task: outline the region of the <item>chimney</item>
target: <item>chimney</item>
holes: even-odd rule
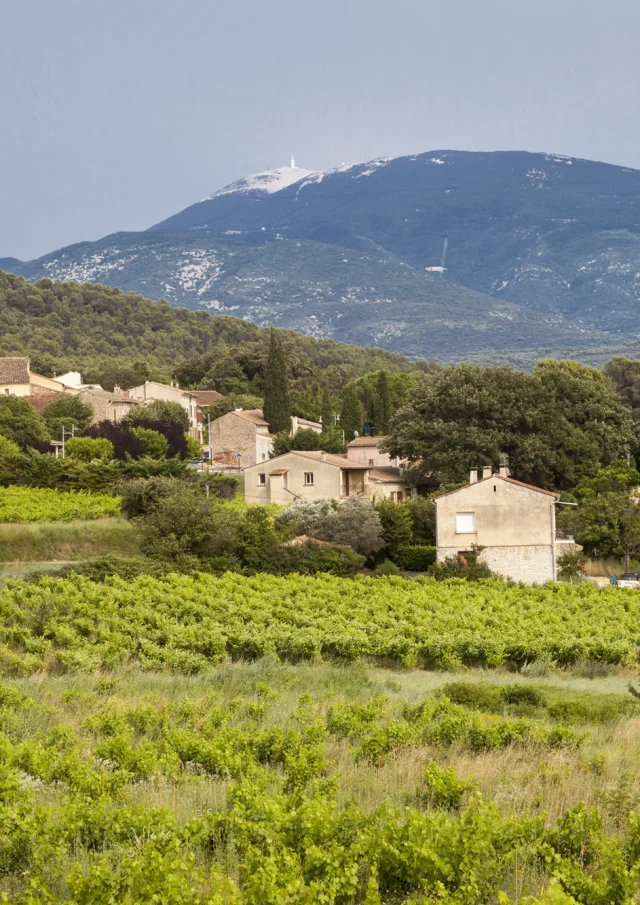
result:
[[[482,473],[483,480],[491,477],[493,473],[491,465],[485,465],[483,468],[483,475]]]
[[[469,483],[472,484],[476,483],[478,480],[478,470],[475,468],[470,470],[470,474]]]
[[[500,459],[500,465],[499,472],[500,476],[504,477],[508,477],[510,473],[509,466],[509,459],[507,454],[501,454]]]
[[[321,451],[321,459],[324,463],[326,460],[326,453],[325,451]]]

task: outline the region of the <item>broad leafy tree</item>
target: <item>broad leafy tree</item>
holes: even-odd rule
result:
[[[466,480],[470,468],[491,464],[497,468],[501,453],[508,453],[512,474],[517,478],[546,488],[563,489],[573,487],[582,477],[594,475],[601,467],[629,456],[633,441],[632,421],[629,412],[601,373],[573,362],[544,362],[530,375],[504,367],[493,368],[464,365],[444,367],[422,378],[410,393],[408,403],[396,414],[387,446],[392,455],[405,457],[424,474],[436,476],[441,483],[454,483]]]
[[[93,409],[91,405],[83,401],[80,395],[61,395],[48,404],[44,410],[44,418],[51,436],[55,439],[61,440],[63,428],[68,432],[73,429],[75,433],[80,433],[90,424],[93,417]]]
[[[12,395],[0,396],[0,435],[22,446],[35,442],[48,439],[50,435],[46,422],[38,413],[25,399]]]

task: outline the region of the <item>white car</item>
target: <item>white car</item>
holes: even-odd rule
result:
[[[624,573],[618,581],[617,583],[618,587],[627,588],[640,588],[640,576],[635,573]]]

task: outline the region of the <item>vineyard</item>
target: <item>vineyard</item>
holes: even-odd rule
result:
[[[120,515],[120,499],[110,495],[81,490],[65,492],[52,489],[23,487],[0,488],[0,523],[67,521],[78,519],[95,519]]]
[[[0,900],[21,905],[299,905],[575,905],[629,905],[638,899],[640,867],[640,693],[637,689],[638,605],[633,592],[562,586],[539,588],[507,587],[499,583],[368,578],[178,575],[93,582],[81,576],[6,583],[0,603]]]
[[[39,584],[9,583],[0,594],[0,669],[6,674],[31,674],[45,669],[59,671],[113,668],[133,660],[146,669],[165,669],[190,674],[205,672],[226,659],[253,660],[272,655],[289,662],[327,660],[347,662],[364,658],[396,666],[447,669],[469,666],[518,668],[537,661],[566,665],[583,661],[626,665],[637,664],[640,641],[640,599],[634,591],[558,585],[540,588],[508,587],[493,581],[475,582],[368,578],[344,579],[327,575],[278,577],[263,574],[247,578],[232,573],[219,577],[197,573],[193,575],[142,576],[132,580],[112,578],[101,584],[84,578],[44,579]]]

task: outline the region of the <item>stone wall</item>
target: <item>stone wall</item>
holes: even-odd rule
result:
[[[235,457],[238,452],[241,456],[240,464],[243,469],[256,464],[256,440],[257,426],[249,421],[231,412],[217,419],[211,423],[212,450],[214,460],[218,459],[235,463]]]
[[[554,579],[554,548],[550,545],[499,546],[488,548],[482,551],[481,560],[488,565],[491,570],[504,577],[530,584],[543,584]],[[460,547],[438,547],[437,554],[438,561],[442,561],[447,557],[459,553]]]

